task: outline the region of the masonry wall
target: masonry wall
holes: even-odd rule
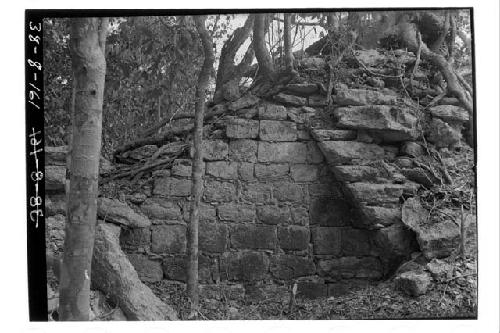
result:
[[[284,282],[297,281],[303,294],[318,296],[334,293],[340,282],[347,279],[378,279],[382,277],[383,269],[372,243],[370,231],[351,227],[356,215],[349,202],[344,199],[340,185],[331,173],[315,141],[310,138],[303,124],[312,113],[309,107],[287,108],[280,105],[264,104],[250,109],[238,110],[238,116],[227,119],[227,127],[218,135],[205,141],[205,167],[203,200],[201,211],[199,243],[200,251],[200,282],[210,284],[225,281],[252,283]],[[143,280],[156,281],[163,279],[185,281],[186,230],[189,219],[189,204],[191,167],[189,159],[177,159],[171,169],[154,171],[151,191],[147,198],[136,202],[141,211],[153,221],[150,228],[123,230],[121,238],[122,246]]]

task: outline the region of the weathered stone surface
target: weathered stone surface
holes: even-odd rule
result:
[[[303,298],[310,299],[314,299],[322,297],[326,297],[328,291],[327,286],[324,282],[312,281],[298,281],[297,286],[297,296]]]
[[[249,162],[256,162],[257,158],[257,142],[259,141],[242,139],[240,140],[231,140],[229,144],[229,155],[230,159],[234,161]]]
[[[397,96],[385,94],[378,91],[371,90],[357,89],[342,89],[337,91],[337,93],[334,97],[335,103],[341,105],[351,105],[355,106],[372,105],[389,105],[394,104],[397,100]]]
[[[337,297],[346,295],[353,291],[358,289],[365,288],[370,284],[370,281],[363,279],[351,279],[346,281],[342,281],[342,280],[327,284],[328,288],[328,297]]]
[[[295,122],[286,121],[266,120],[260,120],[260,127],[259,136],[261,140],[268,141],[297,141],[297,128]]]
[[[187,259],[185,255],[180,255],[182,256],[168,257],[163,258],[162,267],[166,279],[171,280],[177,281],[186,282],[187,278],[186,271]],[[212,259],[201,254],[198,258],[199,282],[203,283],[207,283],[213,282],[214,278],[219,276],[218,266],[216,262]]]
[[[309,258],[292,255],[280,255],[278,256],[273,256],[271,260],[271,264],[270,269],[272,275],[276,278],[282,280],[290,280],[306,276],[314,275],[316,270],[313,261]]]
[[[174,225],[156,225],[152,226],[152,243],[151,250],[156,253],[171,253],[169,254],[184,253],[186,250],[186,225],[172,224]]]
[[[255,166],[253,163],[247,162],[242,162],[238,164],[238,174],[241,180],[248,181],[250,181],[254,179],[254,170]]]
[[[307,99],[305,98],[293,95],[283,94],[285,93],[280,93],[276,95],[275,94],[274,99],[275,101],[286,105],[297,106],[302,106],[307,105]]]
[[[66,166],[66,164],[67,146],[55,146],[57,147],[46,146],[45,148],[44,146],[45,165],[48,166]]]
[[[225,160],[228,155],[228,144],[221,140],[203,140],[203,158],[208,161],[221,160]]]
[[[143,160],[148,158],[152,156],[158,149],[159,148],[155,145],[147,145],[140,147],[125,153],[125,157],[131,158],[137,160]]]
[[[297,202],[302,202],[306,199],[306,195],[303,188],[299,185],[294,183],[288,182],[281,182],[276,184],[275,182],[273,191],[274,197],[279,201],[284,202],[282,201]]]
[[[372,181],[376,180],[377,178],[382,177],[381,171],[377,168],[371,166],[363,165],[348,165],[344,166],[331,166],[331,170],[332,170],[337,180],[347,182]]]
[[[326,278],[337,279],[350,279],[354,278],[373,279],[378,279],[382,277],[383,273],[382,265],[378,259],[374,257],[364,257],[360,258],[350,256],[352,257],[342,257],[340,258],[319,260],[317,266],[319,275]]]
[[[448,263],[443,260],[437,259],[432,259],[428,264],[427,262],[426,268],[430,273],[432,277],[436,280],[445,279],[450,279],[452,276],[454,267],[453,265]]]
[[[299,251],[308,249],[310,235],[308,227],[295,226],[291,226],[285,227],[280,226],[278,229],[278,234],[279,246],[285,251],[290,250]]]
[[[211,222],[215,221],[217,217],[216,210],[214,206],[201,202],[200,201],[199,210],[199,217],[200,221],[204,221]],[[183,215],[185,221],[189,223],[190,215],[190,202],[185,202],[183,205]]]
[[[151,199],[147,199],[141,206],[141,211],[147,216],[151,219],[164,220],[177,220],[181,218],[181,214],[180,207],[176,203],[169,201],[165,200]]]
[[[450,124],[459,123],[463,123],[469,121],[469,114],[467,110],[459,106],[451,105],[437,105],[429,108],[430,113],[435,117],[439,118],[446,122]]]
[[[356,50],[355,52],[357,60],[361,62],[366,66],[369,67],[375,67],[375,66],[384,64],[387,60],[386,56],[383,54],[374,49],[369,49],[367,50]]]
[[[383,184],[363,183],[349,183],[345,185],[354,198],[359,202],[371,204],[398,203],[399,199],[402,195],[405,188],[405,185],[387,183]]]
[[[311,229],[313,248],[314,254],[320,254],[339,255],[341,251],[341,228],[327,227],[319,227]]]
[[[424,150],[422,146],[419,144],[415,142],[406,142],[402,145],[401,150],[400,150],[402,154],[412,157],[418,157],[424,154]]]
[[[228,104],[228,109],[232,111],[236,111],[240,109],[247,108],[251,107],[259,102],[260,100],[259,98],[250,94],[246,94],[246,95],[233,102]]]
[[[333,179],[330,179],[330,180],[319,183],[311,184],[308,186],[309,190],[309,194],[311,197],[320,196],[340,197],[341,196],[340,191],[340,184],[333,181]]]
[[[149,219],[144,216],[140,215],[130,208],[127,204],[116,199],[111,199],[102,197],[98,199],[98,206],[97,213],[98,217],[104,220],[104,221],[126,226],[133,228],[142,228],[147,227],[151,225]]]
[[[141,248],[149,247],[151,243],[151,232],[150,228],[137,228],[133,229],[125,229],[121,232],[120,237],[120,242],[124,247],[129,248],[138,248],[143,247]]]
[[[147,197],[144,193],[140,192],[137,192],[126,196],[126,199],[133,204],[140,205],[147,199]]]
[[[429,142],[434,143],[437,148],[453,147],[459,143],[462,137],[461,133],[455,129],[445,122],[440,119],[434,118],[432,121],[427,134],[427,138]]]
[[[353,162],[353,160],[376,160],[384,158],[384,149],[377,145],[357,142],[339,141],[324,141],[319,143],[319,146],[329,164],[337,165],[338,164],[348,164]]]
[[[127,256],[129,260],[136,270],[141,281],[154,282],[163,280],[163,271],[161,267],[161,263],[157,261],[151,260],[145,255],[137,254],[128,254]]]
[[[201,251],[205,252],[220,253],[225,251],[227,247],[228,237],[228,233],[227,226],[223,224],[208,222],[200,222],[199,239],[199,246]]]
[[[436,184],[440,184],[440,180],[428,171],[421,168],[411,168],[409,169],[402,169],[401,172],[404,176],[408,179],[424,186],[428,188],[430,188]]]
[[[382,105],[370,105],[366,106],[362,106],[342,107],[335,109],[334,114],[338,121],[337,126],[353,129],[359,129],[368,130],[374,133],[384,141],[389,142],[403,141],[415,139],[418,135],[416,128],[417,122],[417,118],[405,109],[398,107]]]
[[[245,201],[256,203],[269,203],[272,198],[272,187],[270,184],[258,183],[250,183],[243,186],[242,196]]]
[[[200,298],[221,301],[225,299],[244,299],[247,295],[246,285],[240,284],[227,283],[221,282],[223,283],[214,284],[208,285],[210,284],[199,285],[200,291]]]
[[[171,171],[171,174],[175,176],[186,177],[190,177],[192,173],[191,160],[189,159],[175,159],[173,163]]]
[[[120,248],[119,239],[120,227],[104,223],[98,223],[96,230],[96,235],[93,254],[91,280],[94,287],[113,298],[125,314],[128,320],[138,320],[142,321],[151,320],[176,320],[177,316],[174,310],[156,297],[150,289],[141,282],[134,268]]]
[[[290,168],[290,172],[293,180],[297,182],[310,182],[314,181],[318,179],[319,172],[319,168],[317,165],[305,164],[293,164]]]
[[[351,210],[346,201],[332,197],[317,197],[311,200],[310,209],[310,224],[313,225],[337,227],[338,226],[345,226],[350,224]]]
[[[370,240],[373,236],[373,232],[366,230],[362,229],[346,228],[342,228],[341,233],[341,249],[343,255],[348,256],[367,256],[373,253],[372,249],[372,245]]]
[[[63,250],[64,245],[66,217],[60,214],[54,216],[46,217],[45,224],[46,222],[46,235],[47,239],[50,243],[55,245],[58,250]]]
[[[219,218],[223,221],[240,222],[253,222],[255,215],[255,209],[253,205],[245,204],[231,203],[223,204],[218,207],[218,214]]]
[[[408,295],[416,297],[422,295],[426,293],[430,285],[431,281],[429,274],[425,272],[419,272],[409,271],[403,273],[399,275],[395,278],[395,285],[397,289],[402,291]]]
[[[324,156],[317,143],[312,141],[310,141],[306,143],[307,147],[307,163],[316,164],[322,163],[324,160]],[[296,162],[299,163],[301,162]]]
[[[290,165],[281,163],[279,164],[255,164],[255,176],[260,179],[266,179],[281,178],[287,176],[289,172],[289,166]]]
[[[307,158],[307,146],[305,143],[293,142],[281,142],[277,143],[265,142],[259,142],[258,147],[258,161],[266,163],[268,162],[281,163],[305,163]]]
[[[233,200],[236,196],[236,189],[234,183],[215,181],[210,181],[205,182],[204,192],[203,197],[206,202],[228,202]]]
[[[308,97],[308,105],[312,107],[324,107],[328,105],[328,101],[326,97],[327,96],[319,95],[312,95]]]
[[[257,206],[257,216],[260,222],[271,225],[283,224],[287,224],[290,220],[291,216],[289,207],[284,207],[272,205],[265,205],[263,206]]]
[[[257,138],[259,131],[259,120],[249,120],[237,118],[230,118],[227,124],[226,130],[226,134],[228,138],[244,139],[248,139]]]
[[[45,198],[45,210],[46,216],[50,216],[59,214],[66,215],[66,195],[64,194],[55,194],[51,195],[46,195]]]
[[[385,82],[381,79],[374,77],[368,77],[365,81],[373,87],[380,88],[384,88],[385,86]]]
[[[368,206],[362,203],[359,207],[360,211],[363,216],[363,224],[370,228],[376,227],[377,225],[382,226],[387,226],[401,222],[401,210],[399,207],[395,208],[391,208],[375,206]]]
[[[316,84],[312,83],[297,83],[293,84],[288,84],[285,88],[285,90],[289,93],[300,96],[308,96],[314,94],[318,92],[318,87]]]
[[[164,177],[162,178],[155,178],[154,181],[153,194],[160,196],[189,196],[191,192],[191,180],[187,179],[180,179],[172,177]]]
[[[45,187],[46,191],[51,191],[64,193],[65,189],[66,175],[66,166],[57,166],[45,165],[45,172],[44,176],[45,182]]]
[[[402,214],[402,220],[404,224],[416,233],[419,246],[424,255],[428,259],[448,257],[460,245],[460,231],[458,226],[450,220],[447,220],[435,223],[427,223],[428,212],[422,206],[417,198],[410,198],[403,203]]]
[[[297,225],[309,225],[309,213],[306,207],[291,207],[290,210],[291,215],[292,219],[291,220],[292,224]]]
[[[231,246],[238,249],[264,249],[273,250],[276,246],[277,241],[276,228],[275,226],[263,225],[236,225],[232,226],[230,234]]]
[[[247,119],[253,119],[258,113],[258,109],[254,107],[253,108],[243,109],[236,111],[235,114],[237,117]]]
[[[335,130],[319,129],[315,129],[310,132],[316,141],[344,141],[355,140],[357,136],[357,131],[353,130]]]
[[[259,117],[259,119],[264,120],[285,120],[287,117],[287,111],[285,107],[281,105],[270,104],[266,104],[258,109]]]
[[[210,175],[217,178],[226,179],[238,179],[238,164],[235,162],[219,161],[214,162],[206,162],[206,174]]]
[[[269,259],[263,252],[228,252],[223,255],[221,259],[221,278],[225,280],[254,281],[262,280],[266,278],[269,267]]]

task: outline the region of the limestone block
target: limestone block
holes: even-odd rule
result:
[[[184,253],[186,250],[186,226],[178,224],[174,224],[170,225],[156,225],[152,226],[152,243],[151,250],[156,253],[170,253],[168,254]]]
[[[260,127],[259,136],[261,140],[268,141],[297,141],[297,128],[295,122],[284,121],[268,120],[260,120]]]

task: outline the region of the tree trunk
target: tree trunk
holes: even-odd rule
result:
[[[188,233],[187,295],[191,303],[191,308],[192,312],[198,309],[199,298],[198,289],[198,234],[199,212],[199,206],[203,188],[203,181],[202,176],[203,172],[202,149],[203,125],[205,106],[206,91],[213,66],[214,58],[212,47],[212,39],[205,27],[205,16],[195,16],[194,18],[199,35],[202,42],[204,53],[204,60],[202,68],[199,74],[196,91],[195,125],[193,139],[194,157],[193,155],[192,176],[190,218]]]
[[[258,77],[263,79],[272,81],[274,78],[274,66],[269,52],[266,46],[265,42],[266,20],[266,14],[254,14],[253,44],[255,52],[259,67],[258,73]]]
[[[243,26],[236,29],[230,37],[224,44],[222,48],[217,72],[216,83],[216,95],[220,95],[224,85],[228,82],[233,80],[239,82],[243,73],[238,67],[234,65],[234,59],[238,50],[247,39],[251,33],[254,21],[254,16],[249,15]],[[250,65],[253,59],[253,52],[247,56],[247,53],[252,51],[247,51],[244,58],[241,63],[242,64],[248,63],[248,58],[250,55]]]
[[[285,61],[285,65],[286,69],[289,73],[293,71],[293,57],[291,41],[291,14],[289,13],[285,13],[284,16],[284,45],[285,55],[284,53]]]
[[[91,263],[93,250],[96,220],[98,185],[98,173],[101,144],[103,95],[104,89],[106,66],[104,48],[108,20],[104,18],[78,18],[71,21],[71,32],[70,47],[74,77],[76,88],[72,135],[71,170],[67,220],[65,231],[64,253],[60,285],[60,318],[64,321],[89,321]]]

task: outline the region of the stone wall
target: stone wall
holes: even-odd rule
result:
[[[385,273],[369,231],[354,228],[356,215],[351,205],[344,197],[341,185],[331,173],[317,144],[302,124],[312,113],[310,108],[287,108],[281,105],[263,103],[237,112],[240,116],[227,119],[225,132],[220,138],[205,140],[205,168],[203,201],[200,214],[200,282],[210,284],[225,280],[257,284],[272,281],[280,283],[298,280],[299,291],[305,288],[302,293],[327,296],[328,284],[335,289],[342,279],[379,279]],[[191,166],[189,159],[177,159],[170,170],[154,171],[151,195],[136,202],[141,212],[153,222],[151,228],[126,229],[122,234],[122,247],[129,253],[130,259],[144,280],[155,281],[163,279],[185,281],[186,230],[189,219],[189,205]]]

